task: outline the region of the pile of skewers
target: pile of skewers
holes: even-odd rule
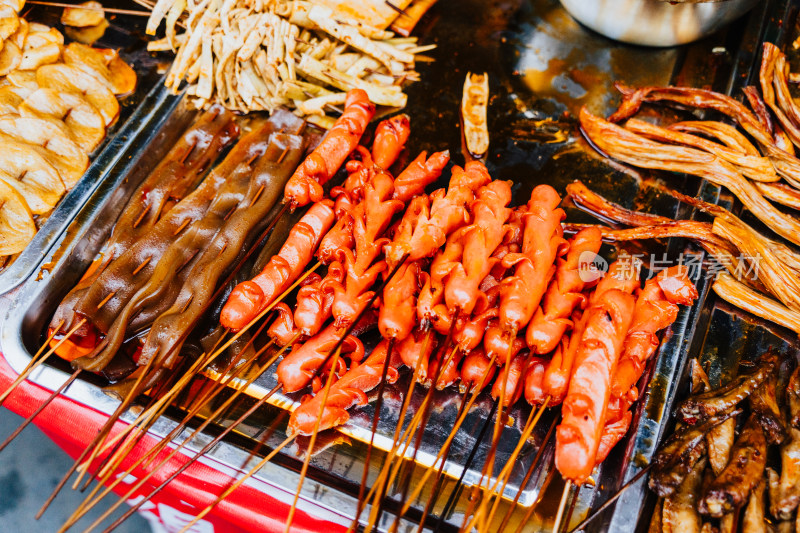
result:
[[[47,217],[65,193],[74,187],[88,166],[89,156],[105,138],[107,129],[117,120],[120,108],[117,98],[133,91],[136,84],[136,73],[119,56],[116,50],[92,48],[79,43],[64,44],[64,36],[54,28],[27,20],[18,13],[25,3],[11,1],[0,4],[0,134],[4,149],[0,155],[0,268],[10,264],[35,235],[38,224]]]
[[[408,427],[397,427],[390,455],[367,494],[368,455],[355,523],[371,499],[367,530],[380,519],[386,494],[412,441],[424,433],[435,390],[458,384],[464,394],[460,415],[431,469],[404,494],[397,524],[432,476],[438,486],[451,442],[484,388],[496,399],[492,447],[465,517],[464,529],[490,530],[515,459],[547,407],[561,406],[562,420],[556,431],[556,466],[565,479],[581,485],[627,431],[645,364],[659,349],[659,333],[676,319],[679,304],[690,304],[698,295],[684,268],[665,269],[641,285],[638,267],[622,256],[600,280],[587,269],[601,245],[602,231],[590,227],[565,240],[560,195],[546,184],[535,188],[526,204],[511,208],[511,182],[493,180],[480,161],[452,168],[448,186],[426,194],[424,189],[438,179],[449,161],[449,153],[420,154],[408,165],[397,162],[411,131],[408,118],[400,114],[377,125],[371,150],[359,143],[375,111],[365,91],[350,90],[341,116],[314,150],[299,163],[308,141],[297,118],[285,112],[253,127],[206,177],[203,173],[240,132],[229,114],[216,106],[202,116],[133,195],[106,246],[79,284],[63,299],[50,323],[47,353],[38,353],[20,380],[55,351],[77,369],[66,385],[86,369],[119,381],[107,389],[124,400],[57,487],[54,496],[76,469],[101,481],[64,527],[71,526],[126,477],[118,472],[150,463],[212,398],[241,375],[250,378],[130,490],[134,492],[230,406],[243,389],[287,354],[276,367],[278,385],[168,478],[174,478],[280,390],[309,392],[305,401],[289,417],[287,439],[227,489],[195,518],[195,523],[299,435],[310,436],[295,506],[319,432],[345,423],[350,407],[365,404],[367,392],[378,387],[373,436],[386,383],[394,381],[403,365],[414,369],[400,419],[417,384],[430,389]],[[234,351],[214,383],[189,402],[185,419],[158,445],[131,465],[122,466],[127,454],[197,373]],[[523,396],[534,406],[511,460],[496,474],[494,453],[511,407]],[[219,325],[201,339],[202,355],[186,340],[223,291],[230,291],[219,313]],[[294,219],[287,237],[265,247],[246,281],[239,272],[263,235]],[[131,424],[111,438],[109,431],[120,414],[147,390],[151,399]],[[375,327],[383,339],[368,356],[359,335]],[[344,167],[344,182],[326,192],[329,181]],[[268,215],[283,189],[283,207],[276,216]],[[437,491],[433,491],[425,512],[434,508]],[[290,528],[295,505],[285,521]]]
[[[692,393],[677,409],[680,422],[674,434],[670,436],[654,457],[649,484],[659,497],[649,531],[742,531],[746,533],[769,530],[770,523],[776,525],[778,531],[795,531],[797,519],[794,515],[800,501],[800,482],[798,464],[800,397],[800,367],[791,372],[792,361],[767,351],[756,361],[754,366],[720,388],[712,390],[707,377],[697,361],[692,361]],[[779,449],[780,473],[767,466],[771,447]],[[768,493],[768,506],[764,501]]]
[[[800,221],[774,204],[800,209],[800,160],[794,152],[800,145],[800,109],[790,95],[787,80],[791,77],[785,55],[772,43],[764,43],[760,73],[760,89],[748,86],[744,91],[751,108],[733,98],[707,90],[677,87],[631,89],[620,87],[624,97],[621,106],[607,121],[582,109],[580,119],[583,132],[596,148],[609,157],[638,167],[687,173],[699,176],[732,192],[752,214],[778,235],[778,239],[763,234],[726,209],[671,191],[673,196],[713,216],[713,223],[683,221],[628,211],[607,202],[578,183],[570,191],[577,203],[613,222],[636,227],[626,230],[603,230],[606,238],[619,240],[677,236],[694,238],[729,271],[718,277],[712,288],[720,297],[738,307],[800,333],[800,285],[796,282],[800,268],[800,256],[792,245],[800,245]],[[735,121],[749,137],[729,123],[711,120],[677,122],[664,127],[631,118],[644,103],[665,103],[685,108],[716,111]],[[624,127],[613,124],[626,119]]]
[[[166,38],[149,43],[148,49],[154,51],[176,51],[176,56],[167,76],[166,85],[177,92],[184,81],[188,84],[187,93],[199,108],[218,103],[229,109],[244,112],[263,110],[269,111],[285,106],[318,125],[328,129],[333,123],[332,111],[336,112],[345,101],[347,91],[356,88],[366,91],[373,103],[395,109],[405,107],[404,86],[418,79],[415,64],[419,55],[434,46],[418,46],[416,38],[407,36],[418,20],[435,1],[419,2],[413,13],[408,13],[388,2],[362,2],[371,6],[364,10],[348,2],[335,3],[280,0],[234,4],[218,0],[198,3],[169,0],[160,0],[153,5],[146,33],[154,35],[162,21],[166,20]],[[395,17],[399,23],[391,26],[401,37],[386,29]],[[368,16],[388,9],[393,16]],[[184,31],[179,34],[176,26],[182,17]]]

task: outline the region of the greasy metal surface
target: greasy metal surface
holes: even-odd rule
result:
[[[726,90],[732,72],[749,71],[736,54],[744,34],[744,49],[752,52],[761,33],[760,11],[731,29],[692,45],[675,49],[648,49],[619,44],[593,34],[573,21],[554,0],[491,2],[442,0],[423,21],[418,32],[423,43],[434,42],[440,46],[430,54],[436,62],[418,67],[423,81],[409,88],[409,114],[412,118],[411,157],[421,150],[451,149],[455,164],[462,164],[458,110],[461,87],[467,70],[489,71],[491,83],[490,123],[491,143],[487,164],[493,177],[515,180],[515,204],[523,203],[534,185],[548,182],[563,193],[566,184],[579,177],[597,191],[624,204],[670,216],[687,215],[675,202],[656,191],[646,175],[610,166],[583,142],[575,129],[574,114],[583,103],[595,112],[606,114],[618,100],[611,84],[617,80],[633,85],[678,83]],[[43,330],[60,298],[77,280],[107,236],[126,197],[179,132],[178,124],[191,116],[173,99],[167,99],[146,131],[135,140],[74,221],[60,244],[44,257],[49,270],[20,288],[0,334],[0,346],[14,369],[20,371],[40,341]],[[693,328],[702,316],[699,305],[683,310],[668,334],[653,372],[654,386],[638,407],[631,432],[596,473],[597,488],[581,490],[571,522],[614,489],[649,457],[669,408]],[[371,422],[372,405],[352,411],[350,445],[335,445],[314,455],[299,507],[317,514],[326,512],[345,525],[353,515],[366,446],[359,442]],[[258,434],[276,416],[275,408],[266,408],[211,453],[207,460],[239,470]],[[289,499],[295,490],[300,462],[293,451],[304,449],[302,441],[259,472],[257,483],[268,483],[270,492]],[[459,399],[447,392],[440,395],[418,457],[424,464],[444,438],[442,431],[452,426]],[[447,469],[451,475],[458,475],[491,402],[484,396],[472,411],[454,444]],[[77,380],[66,394],[107,413],[118,404],[99,392],[100,379]],[[563,486],[556,481],[548,487],[524,531],[547,530]],[[383,439],[394,429],[404,382],[388,389],[379,433]],[[526,506],[536,501],[541,484],[553,464],[548,453],[520,499]],[[36,371],[31,379],[51,389],[67,378],[62,364]],[[504,447],[513,445],[530,409],[521,402],[514,413],[514,425],[505,429]],[[651,253],[658,260],[666,249],[672,258],[682,251],[686,243],[651,243],[631,251]],[[676,175],[662,175],[668,185],[693,195],[700,190],[700,180]],[[518,485],[539,444],[527,444],[511,475]],[[380,526],[388,530],[399,496],[398,486],[391,487]],[[460,525],[469,491],[464,491],[443,530]],[[630,530],[640,510],[639,499],[619,507],[635,519],[610,530]],[[406,516],[419,521],[429,486]],[[485,442],[467,477],[468,483],[480,475]],[[593,218],[566,205],[570,222],[591,222]],[[370,485],[386,454],[375,452],[371,466]],[[436,517],[454,485],[449,480],[433,512]],[[153,431],[163,436],[175,423],[165,417]],[[527,510],[520,505],[508,526],[513,531]],[[503,448],[494,470],[502,468],[509,448]],[[283,440],[283,423],[268,444]],[[417,480],[423,468],[418,465],[409,475]],[[413,530],[413,523],[402,522],[400,531]],[[321,440],[336,440],[338,435],[333,431]],[[547,428],[540,422],[538,443]],[[509,504],[502,503],[498,514],[501,518]],[[179,108],[163,123],[173,107]]]
[[[119,160],[122,154],[132,143],[138,130],[152,118],[151,114],[161,103],[165,95],[161,88],[161,64],[147,53],[143,32],[146,19],[142,17],[124,16],[114,16],[101,38],[93,45],[98,47],[119,49],[121,57],[134,68],[137,75],[136,91],[120,99],[120,116],[107,132],[105,140],[91,155],[90,166],[79,181],[60,201],[25,249],[10,266],[0,271],[0,294],[7,292],[18,285],[33,272],[50,248],[54,245],[96,187]],[[62,9],[37,6],[25,10],[27,20],[43,23],[64,30],[59,21]],[[105,4],[110,7],[128,3],[111,1]]]

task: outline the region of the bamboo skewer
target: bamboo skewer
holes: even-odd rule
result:
[[[144,476],[122,497],[99,518],[90,528],[94,528],[122,504],[132,497],[138,489],[171,460],[174,456],[197,436],[209,425],[226,409],[265,371],[274,364],[283,352],[285,347],[270,358],[248,381],[243,387],[239,388],[196,429],[191,434],[179,444],[162,460]],[[110,485],[83,510],[84,514],[111,492],[120,481],[127,476],[121,475]],[[143,456],[125,472],[130,473],[147,457]],[[202,453],[192,458],[185,465],[184,469],[194,462]],[[225,387],[233,379],[235,379],[236,374],[232,374],[225,383]],[[256,359],[262,354],[258,352],[252,359]],[[191,416],[195,416],[202,406],[200,406]],[[153,491],[145,500],[155,495]],[[83,515],[75,517],[75,521],[79,520]],[[158,452],[151,457],[155,458]],[[231,426],[232,428],[239,423]],[[226,430],[223,435],[227,434]]]
[[[552,530],[553,533],[560,533],[562,519],[563,519],[567,501],[569,495],[574,484],[570,481],[567,481],[565,484]]]
[[[463,469],[440,515],[433,533],[438,532],[443,524],[446,518],[452,511],[456,504],[457,497],[467,471],[469,470],[473,462],[478,449],[490,425],[491,421],[497,410],[498,404],[498,400],[492,401],[492,406],[488,415],[465,462]]]
[[[137,379],[131,391],[112,414],[101,428],[97,435],[92,441],[83,451],[57,485],[51,494],[37,513],[35,517],[37,520],[41,517],[72,475],[90,452],[94,448],[105,439],[120,415],[125,411],[132,402],[140,393],[139,388],[144,377],[151,368],[155,358],[153,358],[145,366],[143,372]]]
[[[545,492],[554,478],[557,471],[554,467],[554,465],[552,465],[546,476],[536,500],[528,510],[515,531],[515,533],[522,533],[522,531],[540,502],[542,501]]]
[[[54,329],[53,333],[49,335],[47,341],[42,345],[23,370],[2,394],[0,394],[0,406],[2,406],[7,397],[37,368],[59,347],[80,327],[85,323],[85,319],[81,321],[58,342],[55,346],[50,348],[47,352],[42,355],[42,353],[50,344],[64,323],[63,319],[59,324],[58,327]]]
[[[490,482],[494,469],[494,464],[496,452],[502,432],[501,428],[503,424],[503,412],[511,359],[511,353],[513,350],[513,342],[516,337],[516,332],[509,332],[508,350],[505,357],[505,366],[503,369],[503,382],[498,399],[499,406],[493,429],[492,443],[483,466],[480,479],[472,489],[462,525],[460,530],[465,530],[465,527],[477,503],[482,498],[482,487],[484,478],[487,478],[487,483]]]
[[[414,463],[418,451],[421,446],[421,439],[428,421],[434,393],[438,382],[444,369],[449,365],[458,349],[457,345],[453,350],[449,352],[449,356],[439,365],[426,395],[417,413],[418,417],[409,424],[409,436],[405,443],[405,447],[390,476],[378,501],[378,510],[376,522],[380,520],[386,490],[393,484],[403,465],[408,465],[408,472],[401,484],[401,501],[406,502],[414,498],[407,498],[410,480],[413,470]],[[456,321],[454,315],[451,327],[446,340],[437,356],[442,354],[451,341]],[[395,532],[401,518],[409,507],[405,506],[396,516],[389,532]],[[405,462],[405,456],[413,436],[416,436],[414,448],[409,462]],[[430,466],[426,473],[431,472],[434,466]]]
[[[0,446],[0,452],[9,445],[33,420],[43,410],[50,404],[52,400],[64,391],[77,377],[82,370],[78,369],[55,391],[44,402],[40,404],[34,412],[26,418],[15,431],[6,438]]]
[[[383,282],[380,288],[378,289],[364,308],[355,318],[326,358],[317,370],[324,368],[327,363],[330,356],[339,352],[344,341],[356,325],[360,319],[362,314],[369,308],[374,300],[384,287],[392,278],[397,272],[405,259],[404,257],[402,262],[396,267],[393,270]],[[216,356],[223,351],[235,341],[237,337],[241,335],[246,330],[254,323],[260,319],[275,305],[287,295],[309,275],[317,268],[319,267],[321,263],[317,262],[312,268],[308,270],[290,287],[275,301],[263,311],[252,321],[240,331],[221,348],[216,352]],[[270,391],[245,414],[248,416],[254,412],[256,408],[263,404],[270,397],[282,387],[279,383],[277,386]],[[220,438],[244,420],[244,417],[227,428],[220,437]],[[195,460],[206,451],[204,447],[204,451],[196,455],[191,461]],[[98,519],[97,523],[103,520],[110,513],[106,513],[105,516]],[[124,496],[116,506],[126,499]],[[284,348],[284,349],[292,344],[290,341]],[[152,495],[156,492],[154,491],[148,498],[153,496]],[[253,379],[257,378],[260,373],[253,378]],[[188,463],[182,468],[188,467]],[[243,390],[247,387],[244,387],[239,390]],[[152,471],[157,471],[158,467]],[[263,370],[269,367],[265,366]],[[286,444],[291,441],[287,440]],[[338,359],[338,355],[334,356]],[[226,404],[223,408],[227,408]],[[211,510],[209,508],[206,513]],[[142,483],[141,479],[139,483]]]
[[[336,370],[341,354],[341,345],[336,350],[332,361],[331,368],[322,393],[322,401],[314,425],[311,436],[309,441],[308,450],[300,472],[300,477],[294,497],[284,529],[284,533],[289,533],[292,524],[300,494],[306,477],[312,454],[318,433],[321,420],[326,406],[330,391],[331,386],[334,380]],[[387,359],[391,355],[387,353]]]
[[[107,13],[138,16],[149,17],[152,13],[148,11],[143,11],[122,9],[101,7],[97,7],[90,5],[82,5],[66,3],[42,1],[38,0],[27,0],[26,3],[32,5],[37,5],[49,7],[54,7],[80,9],[92,11],[98,11]]]
[[[195,524],[204,517],[220,502],[224,499],[271,460],[275,455],[294,440],[295,436],[288,437],[246,474],[235,482],[209,505],[187,524],[181,529],[179,533],[184,533]]]
[[[520,485],[520,489],[517,493],[511,505],[507,511],[497,531],[504,531],[510,519],[522,493],[522,489],[527,486],[531,477],[543,455],[544,451],[558,424],[559,419],[557,416],[551,424],[539,448]],[[527,522],[527,517],[523,522]]]
[[[380,520],[386,490],[392,485],[401,467],[407,463],[407,472],[401,485],[401,501],[406,502],[411,477],[417,453],[421,445],[422,436],[429,420],[431,401],[437,385],[443,371],[451,362],[459,347],[455,346],[448,357],[438,365],[429,389],[417,414],[422,413],[415,426],[413,419],[409,426],[412,434],[416,433],[415,445],[410,462],[405,463],[405,455],[411,440],[406,443],[401,456],[387,482],[384,486],[377,502],[378,508],[376,523]],[[447,336],[439,351],[431,356],[433,361],[439,358],[450,345],[455,329],[459,310],[455,309],[452,314],[451,323]],[[402,509],[394,520],[390,529],[390,533],[395,532],[404,513]],[[390,456],[390,462],[394,456]]]
[[[575,533],[582,530],[584,528],[609,507],[629,488],[637,483],[641,479],[647,475],[653,466],[654,463],[650,463],[636,474],[613,495],[606,500],[602,505],[592,512],[581,522],[568,533]]]
[[[150,420],[155,420],[155,415],[160,414],[162,408],[166,408],[170,400],[189,382],[205,360],[201,357],[194,363],[190,369],[167,394],[158,400],[149,411],[144,411],[130,424],[118,434],[107,442],[101,441],[93,448],[91,454],[83,463],[78,476],[72,486],[73,490],[77,488],[82,478],[90,469],[91,464],[104,452],[113,448],[116,443],[123,439],[125,440],[117,453],[122,457],[129,451],[128,446],[138,434],[142,433],[142,427]],[[137,379],[137,386],[149,372],[145,371]],[[156,359],[152,358],[148,366]]]
[[[393,435],[393,444],[388,456],[384,460],[378,477],[366,497],[359,499],[356,518],[351,524],[348,533],[356,530],[359,524],[358,520],[367,500],[369,500],[375,493],[378,486],[385,480],[385,476],[390,462],[390,458],[396,451],[401,439],[402,424],[404,420],[415,385],[420,375],[422,357],[417,359],[408,388],[403,400],[400,411],[398,424]],[[432,332],[428,331],[424,340],[422,352],[424,353],[427,349],[428,344],[432,338]]]
[[[382,371],[382,376],[378,386],[378,390],[371,428],[371,434],[364,462],[364,467],[359,492],[357,509],[354,523],[358,524],[363,507],[362,503],[365,495],[368,478],[375,435],[377,431],[377,427],[383,402],[383,397],[391,358],[396,338],[392,337],[388,343],[387,352]]]
[[[443,471],[451,449],[452,441],[442,448],[444,452],[440,465],[437,471],[431,494],[424,508],[420,522],[416,533],[423,533],[426,518],[432,510],[438,498],[444,480]],[[462,396],[456,418],[459,419],[466,410],[465,408],[467,404],[469,391],[465,390]]]
[[[403,506],[400,512],[401,516],[410,509],[411,501],[418,497],[429,477],[433,472],[433,468],[440,460],[444,464],[446,452],[454,439],[457,432],[463,424],[469,412],[481,393],[489,374],[488,372],[484,374],[481,382],[476,388],[472,394],[469,401],[461,414],[457,419],[454,426],[436,457],[431,467],[429,467],[418,482],[417,486]],[[494,358],[489,362],[494,365]]]
[[[500,473],[497,477],[494,484],[488,489],[488,495],[483,498],[479,507],[472,520],[465,530],[470,530],[472,525],[477,523],[481,524],[478,528],[481,532],[491,523],[498,504],[501,499],[514,465],[518,456],[545,410],[550,399],[549,395],[540,407],[532,410],[518,442]],[[485,522],[482,520],[492,499],[495,494],[497,494],[495,502],[490,509],[490,514]],[[502,487],[497,490],[502,481]]]

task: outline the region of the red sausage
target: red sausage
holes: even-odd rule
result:
[[[309,263],[321,239],[334,223],[333,203],[328,199],[315,203],[291,230],[284,245],[276,255],[272,257],[261,272],[251,280],[240,283],[234,288],[221,312],[220,322],[225,327],[237,331],[246,326],[278,296],[297,280]]]
[[[606,418],[611,389],[611,380],[632,318],[635,300],[631,294],[617,289],[612,289],[603,293],[586,311],[586,324],[577,353],[567,395],[562,406],[562,421],[556,432],[556,447],[555,462],[557,468],[564,478],[580,485],[588,479],[594,467]]]
[[[296,170],[285,186],[284,201],[294,209],[312,202],[319,202],[323,197],[323,185],[333,176],[356,147],[376,109],[370,102],[366,92],[360,89],[353,89],[348,92],[343,113],[336,121],[319,145],[303,162]]]

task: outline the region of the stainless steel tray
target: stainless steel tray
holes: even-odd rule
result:
[[[756,15],[738,27],[691,46],[662,50],[626,46],[597,36],[575,23],[554,0],[488,5],[484,2],[441,0],[421,28],[423,42],[438,42],[434,64],[420,66],[422,81],[409,89],[409,113],[412,118],[411,152],[459,147],[458,105],[465,72],[489,70],[493,97],[489,128],[493,139],[487,164],[493,177],[517,181],[514,204],[523,203],[534,185],[549,182],[561,191],[576,176],[614,200],[669,216],[688,215],[679,204],[650,190],[643,175],[609,166],[580,140],[572,116],[583,103],[598,113],[608,113],[614,106],[613,80],[639,85],[677,82],[725,90],[738,71],[729,56],[739,49],[730,48],[746,27],[763,25]],[[125,199],[173,141],[191,114],[177,98],[167,98],[152,114],[152,120],[132,142],[74,219],[61,242],[44,256],[49,271],[28,279],[18,292],[0,332],[0,348],[17,372],[28,362],[57,303],[82,274],[109,233]],[[656,386],[638,406],[630,434],[597,472],[597,487],[580,490],[571,516],[573,522],[650,458],[665,417],[702,307],[702,299],[695,306],[683,309],[651,372]],[[354,440],[351,446],[336,445],[315,455],[301,495],[301,507],[315,514],[328,513],[336,523],[348,524],[354,513],[366,446]],[[238,470],[257,440],[253,437],[275,417],[276,409],[266,408],[210,453],[207,459],[219,467]],[[288,499],[295,491],[300,461],[288,449],[256,476],[272,492]],[[453,448],[446,469],[451,476],[458,476],[488,410],[485,398],[473,409]],[[100,381],[92,377],[75,381],[66,395],[108,414],[119,404],[99,392]],[[552,464],[546,452],[508,526],[513,529],[539,495],[540,487]],[[560,494],[559,483],[552,483],[525,531],[547,530]],[[383,436],[395,425],[400,385],[387,391],[380,431]],[[67,378],[64,365],[36,370],[30,379],[52,390]],[[457,404],[446,391],[437,398],[444,407],[429,428],[451,426]],[[348,431],[358,439],[371,422],[372,405],[353,411]],[[714,189],[705,190],[699,180],[674,174],[667,184],[690,194],[700,191],[713,196]],[[423,465],[430,460],[444,436],[437,431],[428,431],[418,457]],[[391,486],[380,526],[385,530],[393,521],[400,490]],[[441,530],[448,531],[461,524],[468,490],[463,492]],[[538,446],[528,445],[512,471],[512,480],[520,481]],[[425,502],[416,501],[399,531],[413,531]],[[487,446],[484,442],[465,479],[469,485],[478,478]],[[506,429],[509,441],[527,417],[528,407],[521,404],[513,414],[517,424]],[[647,252],[677,254],[686,244],[676,239],[665,246],[655,245]],[[620,508],[622,514],[639,516],[640,502],[633,499]],[[747,34],[742,49],[756,50],[761,31]],[[370,485],[385,455],[376,450],[371,464]],[[567,210],[570,221],[587,222],[593,219],[574,209]],[[164,436],[175,423],[163,418],[153,432]],[[454,484],[450,480],[433,514],[439,513]],[[509,450],[501,448],[495,471],[502,467]],[[612,531],[631,531],[636,522],[626,521]],[[284,438],[280,427],[267,444],[274,445]],[[257,386],[269,388],[272,379],[268,371]],[[197,450],[210,438],[207,434],[189,447]],[[729,46],[731,53],[712,54],[713,49]],[[454,163],[463,164],[463,158],[453,150]],[[414,480],[424,467],[417,465],[411,475]]]
[[[80,180],[60,201],[23,252],[7,268],[0,270],[0,294],[6,293],[17,286],[31,274],[44,258],[47,251],[54,245],[94,190],[132,144],[137,132],[153,118],[152,114],[160,107],[168,96],[168,91],[163,89],[162,76],[159,72],[161,66],[146,50],[146,42],[143,38],[144,21],[142,17],[118,16],[112,19],[103,37],[96,42],[94,46],[119,49],[121,57],[133,67],[137,75],[137,86],[134,93],[120,100],[120,116],[108,131],[103,143],[92,155],[90,166]],[[28,19],[60,28],[59,24],[60,8],[35,7],[26,15]],[[111,7],[123,2],[106,2],[107,7]]]

